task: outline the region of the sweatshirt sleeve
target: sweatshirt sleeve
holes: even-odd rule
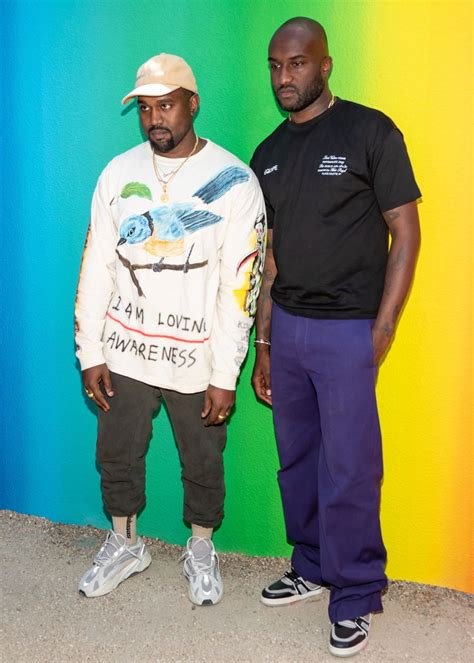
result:
[[[248,348],[248,341],[256,310],[256,306],[264,264],[266,240],[266,226],[264,201],[257,179],[252,173],[249,181],[235,189],[231,207],[229,221],[219,258],[219,286],[214,321],[210,337],[210,346],[212,361],[212,370],[210,382],[213,386],[233,390]]]
[[[108,307],[114,290],[115,280],[115,249],[117,242],[117,234],[111,211],[112,194],[109,185],[109,169],[105,168],[99,179],[93,197],[91,209],[91,218],[83,253],[75,304],[75,331],[76,353],[81,365],[82,370],[104,363],[102,336]]]

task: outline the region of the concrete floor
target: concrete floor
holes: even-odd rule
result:
[[[0,511],[1,604],[0,659],[2,663],[87,661],[105,663],[111,661],[147,663],[153,661],[173,662],[188,661],[219,663],[225,661],[332,662],[336,660],[327,653],[328,626],[327,613],[327,593],[309,602],[278,608],[268,608],[258,603],[259,591],[269,580],[277,578],[287,565],[282,559],[251,558],[230,554],[220,556],[226,594],[221,604],[208,608],[197,608],[189,603],[184,579],[177,561],[181,549],[149,539],[153,563],[146,571],[128,580],[106,597],[86,600],[77,593],[77,582],[104,538],[104,531],[56,524],[43,519]],[[474,662],[473,596],[446,589],[394,581],[386,593],[384,614],[375,616],[368,646],[358,657],[360,663],[402,661],[430,663]]]

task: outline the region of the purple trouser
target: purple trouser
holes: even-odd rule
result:
[[[373,365],[372,320],[319,320],[289,314],[274,304],[272,315],[271,378],[274,422],[281,468],[278,475],[288,537],[294,544],[292,566],[304,579],[330,587],[329,618],[333,622],[349,619],[382,609],[380,593],[386,585],[385,567],[386,552],[381,535],[379,515],[382,468],[381,436],[375,394],[376,369]]]

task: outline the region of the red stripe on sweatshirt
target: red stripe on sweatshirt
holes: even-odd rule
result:
[[[146,337],[155,338],[163,338],[178,341],[185,343],[197,344],[201,344],[209,340],[209,337],[199,340],[190,340],[168,335],[154,334],[150,334],[138,329],[130,327],[126,325],[121,321],[113,316],[109,313],[105,314],[115,322],[119,324],[124,328],[129,331],[131,331]]]

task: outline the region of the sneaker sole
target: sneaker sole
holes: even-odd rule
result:
[[[218,599],[214,601],[210,599],[205,599],[200,603],[194,596],[191,591],[190,583],[188,586],[188,597],[191,603],[200,607],[210,607],[216,605],[222,601],[225,592],[222,592]]]
[[[354,647],[346,649],[334,647],[330,644],[328,648],[330,653],[334,656],[342,658],[347,658],[355,655],[361,651],[367,646],[368,642],[368,638],[364,638],[366,639]]]
[[[147,549],[141,561],[139,561],[138,566],[135,561],[129,566],[124,568],[121,573],[111,578],[96,590],[88,593],[89,592],[79,589],[79,593],[86,598],[94,598],[106,595],[111,592],[122,582],[130,577],[143,571],[150,566],[152,559]]]
[[[288,597],[271,599],[265,597],[261,595],[260,598],[261,603],[268,607],[276,607],[307,600],[318,597],[323,593],[323,589],[322,587],[317,590],[312,591],[305,594],[299,594]]]

